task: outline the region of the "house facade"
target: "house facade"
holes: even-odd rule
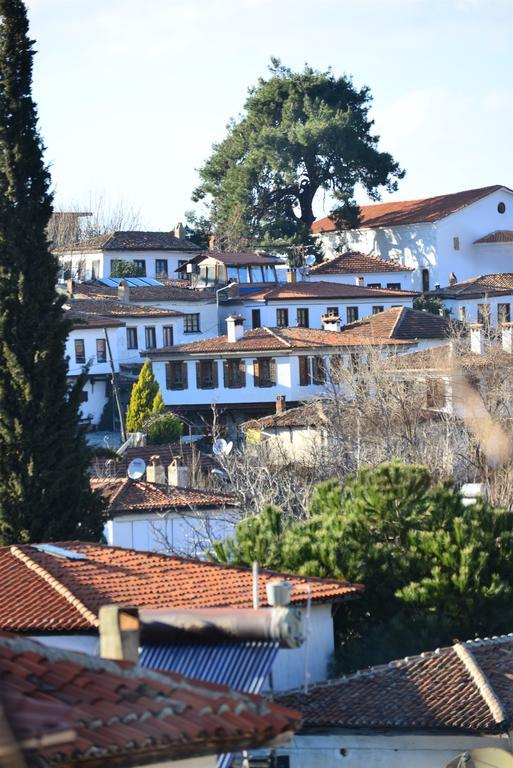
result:
[[[481,275],[464,281],[454,281],[449,285],[433,291],[429,294],[441,299],[445,309],[452,318],[465,322],[482,324],[488,328],[496,328],[510,322],[512,318],[513,292],[513,272],[505,273]],[[513,232],[511,239],[513,244]]]
[[[390,259],[384,259],[359,252],[346,251],[334,257],[331,253],[329,257],[319,264],[305,271],[305,279],[312,281],[325,281],[366,286],[370,288],[397,290],[411,290],[414,283],[413,275],[414,269],[395,262]]]
[[[496,185],[488,187],[418,200],[383,203],[361,206],[360,223],[357,228],[343,229],[333,216],[317,220],[311,227],[322,244],[327,258],[338,256],[342,250],[357,251],[391,261],[412,269],[410,287],[416,290],[427,291],[448,283],[452,273],[459,280],[466,280],[481,274],[493,272],[511,272],[513,262],[513,242],[496,237],[496,232],[513,231],[513,192],[507,187]]]

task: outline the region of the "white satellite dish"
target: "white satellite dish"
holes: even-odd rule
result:
[[[305,257],[305,262],[308,267],[312,267],[315,264],[316,260],[314,255],[310,254]]]
[[[222,438],[218,438],[214,443],[212,449],[214,455],[220,455],[226,453],[227,445],[227,441]]]
[[[224,451],[224,454],[227,455],[232,451],[233,447],[233,443],[234,442],[230,441],[226,444],[226,447]]]
[[[134,458],[130,463],[128,467],[127,473],[129,478],[133,480],[139,480],[144,474],[146,469],[146,465],[143,459],[139,458]]]

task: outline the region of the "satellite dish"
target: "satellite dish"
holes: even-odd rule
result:
[[[227,481],[227,477],[226,473],[221,470],[217,468],[212,468],[211,473],[223,481]]]
[[[305,262],[308,267],[310,267],[314,265],[316,260],[314,255],[310,254],[305,257]]]
[[[224,454],[227,455],[232,451],[233,447],[233,443],[234,442],[230,441],[226,444],[226,447],[224,451]]]
[[[129,478],[133,480],[139,480],[144,474],[146,469],[146,465],[143,459],[139,458],[134,458],[130,463],[128,467],[127,473]]]
[[[220,455],[226,453],[227,446],[227,442],[223,438],[219,438],[214,442],[212,450],[215,455]]]

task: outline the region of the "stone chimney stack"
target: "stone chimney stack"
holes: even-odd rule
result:
[[[483,328],[482,324],[475,323],[470,325],[470,348],[472,353],[482,355],[484,354],[484,337]]]
[[[190,477],[189,467],[183,463],[183,461],[179,458],[174,458],[168,467],[168,483],[170,486],[177,487],[188,488],[190,484],[189,475]]]
[[[355,284],[360,287],[363,287],[364,285],[364,277],[362,276],[357,276],[355,279]]]
[[[502,347],[504,351],[510,354],[513,354],[513,323],[503,323],[501,327],[502,343]]]
[[[286,409],[286,396],[284,395],[277,395],[276,397],[275,410],[276,414],[278,414],[283,413]]]
[[[164,467],[160,460],[160,455],[154,455],[150,457],[150,463],[146,469],[146,480],[149,482],[164,485],[166,484],[166,472]]]
[[[289,283],[295,283],[297,280],[297,273],[295,268],[291,267],[290,266],[287,270],[286,275],[286,282]]]
[[[457,277],[454,272],[451,272],[449,276],[449,286],[451,286],[455,285],[458,281]]]
[[[341,324],[340,316],[336,315],[325,314],[321,316],[322,326],[323,330],[335,331],[340,332]]]
[[[117,293],[119,301],[123,303],[130,303],[130,286],[126,280],[122,279],[119,284]]]
[[[227,334],[227,339],[229,343],[235,343],[243,337],[244,333],[244,319],[242,315],[231,315],[226,318]]]
[[[185,230],[183,225],[182,222],[178,222],[175,227],[174,230],[174,236],[179,239],[184,239],[185,237]]]
[[[208,245],[209,251],[214,252],[216,249],[216,236],[213,234],[209,234],[208,239]]]

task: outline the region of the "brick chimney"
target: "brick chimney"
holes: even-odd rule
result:
[[[122,279],[118,285],[117,295],[120,302],[126,303],[130,303],[130,286],[126,280]]]
[[[179,239],[184,239],[185,237],[185,231],[182,222],[178,222],[175,227],[174,230],[174,236]]]
[[[286,396],[284,395],[277,395],[276,397],[275,410],[276,414],[278,414],[283,413],[286,409]]]
[[[208,245],[209,251],[213,252],[214,251],[216,250],[216,236],[213,234],[209,234],[208,239]]]
[[[472,353],[481,355],[484,354],[484,340],[483,325],[477,323],[470,325],[470,348]]]
[[[297,273],[295,268],[291,267],[290,266],[287,270],[286,275],[286,282],[289,283],[295,283],[297,280]]]
[[[323,330],[334,331],[340,331],[341,325],[341,321],[338,315],[327,314],[323,314],[321,317],[322,326]]]
[[[244,317],[241,315],[231,315],[226,318],[227,334],[227,339],[229,343],[235,343],[243,337],[244,333]]]
[[[164,467],[160,460],[160,455],[154,455],[150,457],[150,463],[146,469],[146,479],[148,482],[165,485],[166,483],[166,472]]]

